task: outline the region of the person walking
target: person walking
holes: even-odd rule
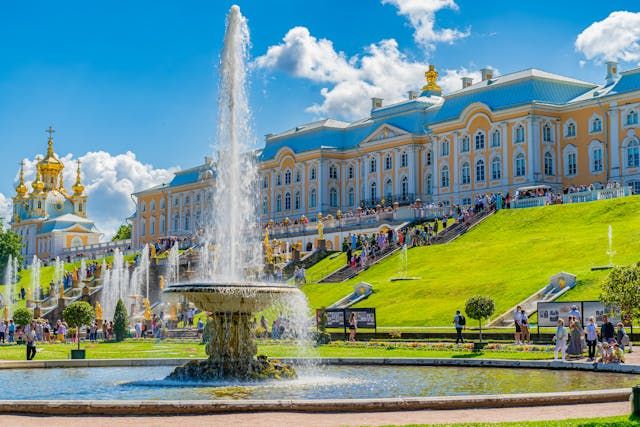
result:
[[[460,343],[464,343],[464,338],[463,340],[462,332],[466,324],[466,320],[459,310],[457,310],[453,320],[454,326],[456,330],[456,344]]]
[[[586,342],[588,349],[588,360],[591,361],[595,360],[596,347],[598,339],[597,328],[595,324],[595,320],[593,316],[590,316],[587,325],[585,329],[586,338]]]
[[[4,344],[5,342],[5,330],[6,326],[3,320],[0,320],[0,342]]]
[[[349,332],[350,330],[349,337],[349,341],[351,342],[356,342],[357,324],[356,312],[351,312],[349,322]]]
[[[15,342],[15,330],[16,328],[13,319],[9,319],[9,324],[7,328],[8,332],[8,342],[11,343]]]
[[[624,326],[622,322],[619,322],[617,325],[618,329],[616,333],[615,340],[621,350],[624,352],[625,346],[628,342],[629,341],[628,336],[625,330]]]
[[[564,326],[564,320],[559,318],[557,325],[556,333],[552,340],[555,342],[554,355],[554,361],[558,361],[558,352],[561,351],[562,361],[566,361],[566,349],[567,341],[568,337],[567,332]]]
[[[29,329],[26,335],[26,359],[31,360],[35,357],[36,353],[36,333],[35,329],[36,327],[35,322],[32,321]]]
[[[514,336],[516,345],[521,344],[521,321],[522,309],[520,305],[518,305],[515,310],[513,314],[513,318],[515,326],[515,332]]]

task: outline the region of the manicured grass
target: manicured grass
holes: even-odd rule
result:
[[[525,351],[521,348],[502,346],[498,349],[474,353],[465,348],[448,345],[441,348],[436,345],[424,345],[408,343],[347,343],[337,342],[324,346],[303,350],[291,343],[267,341],[259,343],[258,353],[274,357],[391,357],[414,358],[487,358],[530,360],[548,359],[553,357],[549,347],[538,351]],[[154,340],[129,340],[119,343],[82,343],[81,348],[86,349],[88,359],[136,358],[198,358],[205,357],[204,345],[194,341],[165,341],[158,343]],[[69,359],[70,350],[77,347],[73,344],[42,344],[38,346],[37,360]],[[25,346],[12,345],[10,346],[0,346],[0,360],[25,360]]]
[[[599,285],[607,271],[590,271],[591,266],[607,264],[607,225],[612,224],[616,265],[636,262],[640,257],[640,196],[634,196],[613,200],[525,209],[500,211],[458,239],[448,244],[414,248],[408,251],[409,263],[408,274],[421,280],[390,282],[401,270],[401,260],[398,253],[343,284],[311,284],[302,287],[313,308],[329,305],[349,293],[360,280],[374,285],[374,294],[355,307],[376,307],[378,324],[385,327],[432,326],[450,326],[455,309],[464,309],[465,300],[476,293],[492,296],[496,303],[496,315],[501,314],[546,285],[550,276],[562,270],[578,275],[579,285],[565,295],[564,299],[595,299],[599,293]],[[477,322],[468,318],[468,326],[475,326]]]
[[[500,423],[463,423],[428,425],[432,427],[524,427],[615,427],[640,426],[640,418],[633,416],[617,416],[615,417],[573,419],[549,421],[506,422]],[[402,425],[406,427],[419,427],[427,425]]]
[[[346,265],[346,254],[341,252],[337,252],[328,256],[305,271],[308,284],[309,283],[315,283],[322,279],[343,266]]]

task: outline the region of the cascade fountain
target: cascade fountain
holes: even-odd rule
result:
[[[2,315],[5,320],[11,318],[12,314],[12,310],[15,294],[15,287],[18,280],[18,258],[14,259],[10,254],[5,269],[4,280],[5,288],[4,286],[3,303],[4,307],[3,309],[4,313]]]
[[[250,125],[250,114],[245,87],[249,40],[247,23],[238,6],[233,5],[227,17],[224,47],[221,55],[217,137],[218,151],[217,174],[212,215],[206,227],[198,281],[171,284],[164,292],[181,294],[202,310],[211,313],[205,326],[207,360],[191,362],[175,370],[168,378],[174,380],[206,381],[224,378],[246,379],[291,377],[296,375],[290,367],[270,361],[265,357],[257,357],[253,321],[253,314],[287,298],[298,299],[297,304],[306,307],[302,294],[296,287],[263,283],[255,280],[262,267],[262,251],[256,212],[257,201],[257,167],[250,151],[253,140]]]
[[[612,227],[610,224],[608,227],[608,249],[606,254],[608,255],[609,262],[609,266],[613,267],[613,257],[614,257],[616,253],[613,249],[612,238],[613,238]]]
[[[179,246],[176,241],[171,248],[168,255],[168,262],[169,270],[168,279],[169,283],[178,283],[180,278],[179,275],[180,262],[179,257]]]
[[[126,303],[125,299],[130,292],[131,282],[131,278],[128,267],[123,254],[119,249],[115,249],[111,269],[103,269],[102,276],[102,290],[100,299],[100,303],[103,309],[103,316],[105,320],[109,319],[113,319],[113,317],[118,299],[122,299]]]
[[[31,274],[30,288],[31,296],[32,303],[37,306],[37,301],[41,300],[41,283],[40,285],[41,275],[40,273],[41,269],[41,262],[39,258],[34,255],[30,268]]]

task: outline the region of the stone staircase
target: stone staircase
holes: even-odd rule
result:
[[[488,217],[496,212],[495,207],[493,206],[489,208],[477,213],[470,217],[465,221],[456,223],[436,235],[432,241],[432,244],[443,244],[451,242]]]
[[[345,281],[355,276],[361,272],[376,264],[402,248],[402,246],[389,246],[375,258],[367,264],[364,268],[358,265],[356,268],[346,265],[335,271],[319,281],[319,283],[337,283]]]

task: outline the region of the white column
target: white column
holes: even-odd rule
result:
[[[439,139],[435,138],[433,143],[432,150],[432,197],[435,201],[439,193],[440,183],[439,170],[438,165],[439,151],[441,148]]]
[[[621,172],[621,168],[619,154],[619,125],[620,127],[619,118],[619,110],[616,102],[612,102],[609,111],[609,134],[610,142],[609,146],[610,164],[610,175],[612,179],[620,180]]]
[[[533,183],[534,179],[534,166],[535,148],[533,126],[534,128],[534,121],[532,117],[527,118],[527,135],[527,174],[526,174],[529,182]]]
[[[453,185],[449,187],[452,188],[455,195],[456,199],[458,198],[459,188],[459,168],[458,164],[459,146],[459,132],[453,132],[450,144],[449,156],[453,156],[453,169],[448,173],[450,174],[449,178],[451,184]]]
[[[562,134],[561,131],[561,123],[558,121],[556,121],[555,126],[555,141],[554,139],[556,153],[554,157],[555,157],[553,167],[554,165],[555,178],[555,182],[560,185],[562,182],[563,171],[562,170],[563,163],[562,162],[562,154],[560,148],[560,139]]]
[[[400,197],[401,193],[401,188],[400,184],[399,171],[401,163],[400,160],[402,152],[402,148],[395,148],[392,152],[393,158],[392,156],[393,175],[392,196],[394,199]]]
[[[539,118],[535,116],[531,116],[531,124],[532,136],[530,140],[534,141],[533,142],[532,148],[533,158],[533,176],[535,181],[540,181],[542,176],[541,161],[541,146],[540,123]]]
[[[511,178],[509,174],[509,166],[511,159],[508,152],[509,144],[510,144],[507,131],[507,124],[505,123],[499,127],[501,145],[502,147],[502,169],[503,167],[502,179],[501,181],[503,186],[508,186],[511,181]]]
[[[418,150],[416,144],[412,144],[408,153],[409,158],[408,161],[408,190],[409,194],[414,194],[414,197],[416,197],[417,190],[416,175],[418,172],[416,158],[418,154]]]

